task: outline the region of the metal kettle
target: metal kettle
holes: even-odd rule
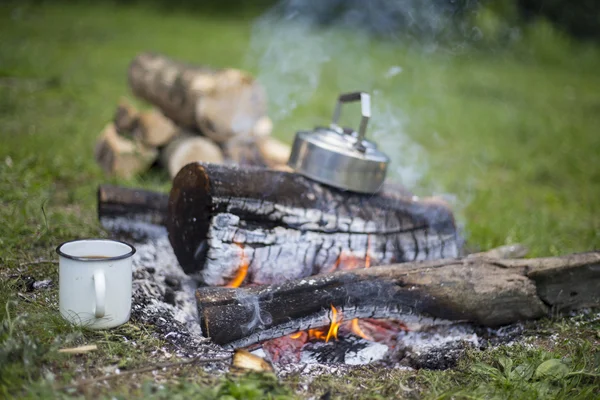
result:
[[[389,158],[382,152],[378,150],[376,144],[365,138],[366,128],[371,115],[370,106],[370,94],[363,92],[353,92],[339,95],[330,127],[318,127],[311,131],[300,131],[296,134],[288,164],[294,171],[316,181],[341,189],[363,193],[376,193],[381,187],[386,175]],[[351,129],[339,127],[338,123],[343,103],[360,101],[362,115],[358,132]]]

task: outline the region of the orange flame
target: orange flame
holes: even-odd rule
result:
[[[303,333],[303,332],[299,331],[301,332],[293,333],[295,334],[290,334],[289,337],[293,339],[297,339],[301,337]]]
[[[248,272],[249,264],[248,260],[244,253],[244,248],[240,244],[236,244],[241,248],[241,264],[237,272],[235,277],[224,287],[231,288],[235,288],[240,287],[246,277]]]
[[[367,239],[367,247],[365,259],[365,268],[369,268],[371,264],[371,260],[369,252],[370,250],[371,239],[370,234],[368,234]]]
[[[351,325],[351,331],[355,334],[365,339],[370,341],[374,341],[374,340],[371,336],[367,334],[360,328],[359,322],[360,321],[356,318],[352,320]]]
[[[341,313],[339,313],[339,319],[338,316],[338,312],[336,308],[332,305],[331,304],[332,315],[331,322],[329,328],[325,341],[328,342],[332,336],[333,337],[337,340],[338,338],[338,336],[337,336],[341,321],[342,321],[343,317]]]

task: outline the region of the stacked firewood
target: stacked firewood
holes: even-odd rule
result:
[[[289,146],[271,136],[272,122],[267,114],[267,100],[265,92],[258,82],[248,73],[237,69],[225,69],[219,70],[187,65],[156,54],[144,53],[137,56],[130,65],[128,75],[130,88],[137,97],[152,104],[154,109],[140,111],[124,98],[118,106],[113,119],[102,131],[96,145],[94,157],[107,174],[124,178],[130,178],[144,172],[158,162],[173,178],[182,167],[194,161],[217,163],[261,166],[284,170],[290,151]]]

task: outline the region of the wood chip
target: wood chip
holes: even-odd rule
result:
[[[242,349],[239,349],[235,351],[233,358],[232,366],[243,369],[261,372],[273,372],[274,370],[270,363],[269,363],[264,359],[247,351]]]

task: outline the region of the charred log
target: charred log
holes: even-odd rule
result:
[[[98,217],[101,225],[106,229],[114,233],[121,233],[129,235],[138,235],[147,236],[155,234],[166,234],[165,229],[167,213],[168,195],[162,193],[139,189],[133,189],[110,185],[99,185],[97,194]]]
[[[345,320],[356,318],[387,318],[400,320],[407,324],[429,324],[446,321],[468,321],[487,326],[498,326],[523,320],[540,318],[550,313],[600,305],[600,251],[561,257],[524,260],[502,260],[477,258],[418,262],[339,272],[286,282],[282,284],[234,289],[220,288],[199,288],[196,295],[203,334],[219,344],[234,348],[247,346],[265,340],[312,328],[329,325],[332,305],[337,308]]]
[[[374,196],[343,191],[317,183],[297,174],[258,168],[240,168],[211,164],[193,163],[183,168],[174,180],[169,201],[167,225],[170,241],[182,267],[188,273],[199,272],[207,285],[224,285],[232,279],[240,267],[245,266],[248,272],[245,283],[275,283],[342,269],[412,261],[457,257],[459,250],[459,241],[452,213],[444,203],[433,199],[418,199],[401,190],[383,190]]]

